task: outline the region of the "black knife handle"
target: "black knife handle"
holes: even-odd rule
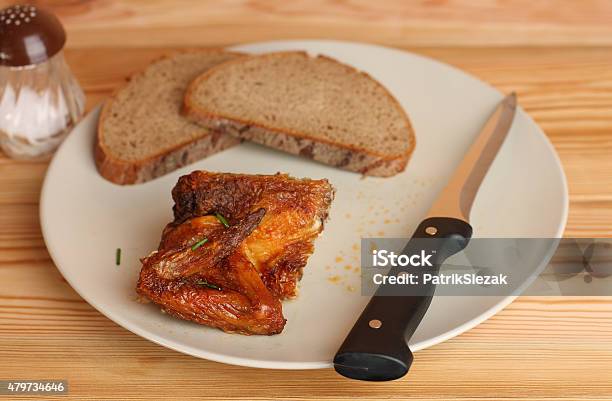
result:
[[[420,296],[382,295],[387,289],[383,283],[371,299],[336,354],[334,360],[334,369],[343,376],[355,379],[371,381],[384,381],[398,379],[407,373],[413,359],[412,354],[407,344],[429,307],[436,286],[421,287],[427,295]],[[410,255],[419,253],[426,247],[425,251],[432,254],[431,262],[433,266],[427,269],[428,272],[437,272],[446,258],[464,249],[472,236],[472,227],[465,221],[453,218],[445,218],[433,217],[422,221],[401,254]],[[401,272],[402,268],[394,268],[388,274],[396,274]],[[425,238],[432,238],[434,241],[418,241]]]

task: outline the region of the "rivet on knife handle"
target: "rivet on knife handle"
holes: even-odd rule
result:
[[[425,289],[429,296],[419,296],[385,295],[385,285],[381,285],[364,310],[335,356],[334,365],[337,372],[350,378],[373,381],[381,381],[397,379],[406,374],[412,362],[412,354],[406,343],[406,338],[412,336],[430,304],[436,286],[432,285]],[[446,258],[462,250],[468,244],[472,231],[471,225],[461,220],[452,218],[428,218],[421,223],[402,253],[408,255],[419,253],[427,244],[431,244],[431,249],[425,249],[426,254],[432,254],[432,267],[427,271],[435,274]],[[417,240],[432,237],[430,227],[436,227],[435,240],[423,241]],[[401,275],[403,270],[389,273]]]

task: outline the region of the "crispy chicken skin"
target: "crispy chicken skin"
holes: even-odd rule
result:
[[[314,249],[313,241],[322,230],[333,196],[333,190],[327,180],[295,179],[283,174],[269,176],[214,173],[196,171],[180,178],[172,193],[174,201],[174,221],[166,226],[157,251],[142,259],[143,264],[136,292],[161,306],[168,314],[231,332],[246,334],[276,334],[281,332],[285,323],[280,300],[297,296],[297,284],[308,259]],[[216,216],[221,214],[229,224],[227,228]]]

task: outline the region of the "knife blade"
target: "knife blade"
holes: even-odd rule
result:
[[[451,178],[413,234],[411,239],[402,251],[403,255],[413,255],[423,251],[432,255],[432,268],[427,271],[437,273],[444,260],[464,249],[472,236],[472,228],[469,223],[471,209],[481,184],[510,130],[516,109],[516,95],[512,93],[503,99],[489,118],[470,147]],[[385,295],[385,284],[381,284],[366,306],[334,357],[334,369],[342,375],[354,379],[372,381],[385,381],[401,378],[407,373],[412,363],[413,355],[407,344],[424,316],[432,300],[435,289],[433,283],[423,288],[425,296]],[[388,274],[397,275],[405,273],[406,269],[392,268]]]

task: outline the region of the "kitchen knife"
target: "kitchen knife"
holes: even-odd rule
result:
[[[516,97],[513,93],[503,99],[486,123],[464,157],[454,174],[429,211],[426,218],[419,224],[411,239],[401,253],[405,255],[419,254],[422,250],[432,255],[430,260],[433,266],[428,272],[437,273],[444,260],[466,247],[472,235],[472,228],[469,223],[470,211],[480,185],[510,129],[516,111]],[[334,359],[334,369],[342,375],[354,379],[373,381],[384,381],[398,379],[407,373],[414,358],[407,344],[421,321],[431,302],[435,289],[433,284],[421,288],[426,295],[420,296],[389,295],[389,284],[381,284],[339,349]],[[407,270],[394,267],[388,274],[397,275],[404,274]]]

